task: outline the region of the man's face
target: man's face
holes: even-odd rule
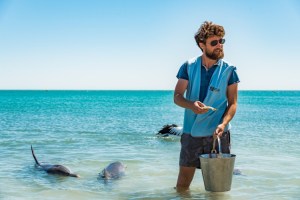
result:
[[[218,60],[224,57],[223,46],[223,45],[225,41],[226,40],[222,40],[222,37],[216,36],[212,36],[206,40],[206,44],[204,46],[203,51],[207,57],[213,60]]]

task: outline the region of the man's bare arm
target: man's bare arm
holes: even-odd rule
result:
[[[237,84],[233,84],[229,86],[228,86],[227,90],[228,106],[223,118],[223,120],[221,124],[219,124],[215,132],[215,136],[216,135],[220,137],[222,134],[225,128],[232,119],[234,116],[236,112],[237,106],[237,98],[238,88],[238,84],[236,83]]]
[[[206,106],[205,105],[199,101],[195,101],[195,102],[187,100],[188,99],[184,98],[184,94],[187,88],[188,84],[188,80],[183,79],[179,79],[176,85],[174,93],[174,103],[184,108],[191,109],[194,113],[199,114],[207,113],[208,109],[204,109],[202,108]]]

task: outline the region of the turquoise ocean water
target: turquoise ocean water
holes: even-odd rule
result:
[[[197,170],[189,194],[181,195],[177,194],[173,188],[176,183],[178,172],[178,160],[180,147],[179,138],[158,138],[154,135],[164,124],[171,123],[182,125],[183,115],[183,109],[173,104],[172,91],[0,91],[0,199],[273,199],[300,199],[300,91],[240,91],[236,116],[232,122],[232,153],[237,154],[235,168],[242,170],[242,175],[234,175],[231,191],[223,193],[205,192],[201,171]],[[34,147],[36,155],[41,162],[57,163],[66,165],[74,172],[80,174],[82,178],[63,177],[47,174],[36,167],[30,151],[30,144]],[[105,181],[97,179],[98,173],[107,165],[114,161],[122,161],[127,167],[125,176],[118,180]]]

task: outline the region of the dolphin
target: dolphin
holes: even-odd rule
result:
[[[125,172],[126,166],[122,163],[118,161],[116,162],[111,163],[103,169],[101,173],[99,173],[99,177],[103,179],[116,179],[120,178],[125,175]]]
[[[167,137],[171,135],[174,136],[181,136],[183,133],[183,127],[181,127],[175,124],[168,124],[166,125],[165,125],[160,129],[156,135],[158,136]]]
[[[54,174],[62,175],[64,176],[79,177],[79,175],[73,173],[66,167],[62,165],[58,165],[44,164],[39,163],[39,162],[36,157],[34,153],[34,151],[32,146],[31,144],[31,149],[33,157],[37,165],[47,172],[47,173]]]

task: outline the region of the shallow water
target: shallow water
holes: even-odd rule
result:
[[[0,199],[134,199],[273,199],[298,199],[300,194],[300,150],[299,146],[300,96],[300,91],[239,91],[239,105],[237,113],[232,123],[232,153],[237,154],[235,168],[241,169],[242,175],[234,175],[231,191],[223,193],[213,193],[205,191],[200,170],[197,171],[189,193],[183,194],[176,193],[174,189],[178,173],[178,159],[180,147],[179,138],[157,138],[154,133],[165,124],[170,123],[182,124],[184,110],[174,105],[172,98],[172,91],[0,91],[0,193]],[[30,151],[30,144],[34,147],[37,158],[41,161],[68,166],[74,172],[80,174],[81,178],[63,177],[48,174],[36,167]],[[104,167],[114,161],[122,161],[127,167],[125,176],[120,179],[105,181],[97,179],[98,175]]]

